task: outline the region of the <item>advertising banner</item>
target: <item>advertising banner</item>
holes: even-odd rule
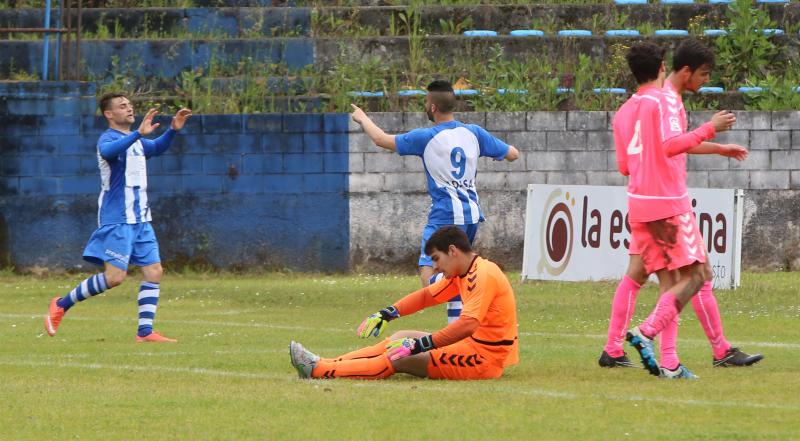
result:
[[[626,187],[601,186],[539,185],[528,185],[522,280],[543,280],[584,281],[622,278],[627,268],[630,227],[628,223]],[[742,210],[743,191],[731,189],[689,189],[693,209],[702,235],[714,274],[714,289],[732,289],[740,285]]]

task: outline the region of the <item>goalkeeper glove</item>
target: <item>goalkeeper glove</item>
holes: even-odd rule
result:
[[[394,319],[399,317],[399,313],[394,306],[389,306],[367,317],[357,329],[357,335],[364,339],[371,335],[376,337],[380,335],[383,330],[384,324]]]
[[[420,338],[412,338],[408,337],[394,340],[387,344],[387,356],[392,362],[402,358],[431,350],[435,347],[432,340],[432,335],[429,334]]]

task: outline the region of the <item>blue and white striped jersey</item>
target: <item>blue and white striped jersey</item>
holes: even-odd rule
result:
[[[509,145],[493,136],[480,126],[452,121],[439,124],[433,127],[417,129],[395,137],[397,150],[400,155],[414,155],[422,157],[427,179],[428,189],[432,202],[428,223],[435,224],[470,225],[485,220],[480,208],[476,187],[477,163],[480,156],[490,157],[501,161],[508,153]]]
[[[100,137],[97,144],[97,154],[101,177],[101,190],[98,202],[98,226],[117,224],[135,224],[152,220],[147,194],[147,178],[146,159],[159,155],[168,149],[176,132],[171,129],[166,130],[159,138],[152,140],[142,138],[138,131],[127,134],[114,129],[108,129]]]

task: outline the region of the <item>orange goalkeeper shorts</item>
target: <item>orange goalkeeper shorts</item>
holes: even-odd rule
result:
[[[480,345],[473,343],[469,338],[457,342],[451,345],[429,351],[430,357],[428,365],[428,377],[432,379],[467,380],[474,380],[498,378],[502,376],[503,370],[503,360],[498,359],[494,354],[482,349]]]

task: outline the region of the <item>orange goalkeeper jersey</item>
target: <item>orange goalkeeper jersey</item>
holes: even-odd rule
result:
[[[480,347],[481,351],[503,361],[503,367],[518,363],[518,349],[516,305],[514,294],[508,279],[496,264],[477,255],[466,274],[462,276],[442,279],[426,288],[430,296],[425,305],[417,303],[413,306],[400,300],[397,305],[403,304],[399,309],[401,315],[407,315],[432,304],[446,302],[456,295],[461,294],[463,305],[461,315],[475,318],[480,324],[476,331],[466,339]],[[411,306],[410,311],[406,305]]]

